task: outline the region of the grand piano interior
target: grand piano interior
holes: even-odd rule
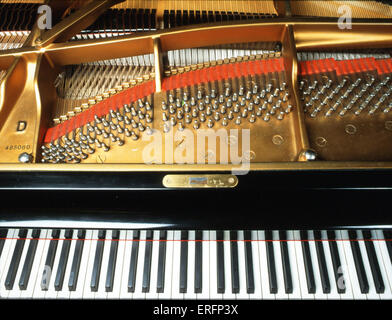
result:
[[[392,217],[390,207],[392,173],[392,5],[390,1],[240,1],[191,0],[13,1],[0,1],[0,298],[33,299],[274,299],[387,300],[392,298]],[[199,147],[199,139],[207,142]]]

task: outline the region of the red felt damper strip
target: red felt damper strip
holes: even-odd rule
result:
[[[94,115],[102,116],[108,113],[110,109],[115,108],[114,103],[117,98],[123,94],[130,97],[129,103],[135,102],[139,99],[154,93],[155,91],[155,81],[150,81],[140,85],[124,90],[124,92],[119,93],[96,104],[91,107],[87,110],[68,120],[52,128],[48,129],[45,135],[44,143],[48,143],[52,141],[56,140],[61,137],[68,133],[74,129],[76,125],[79,127],[86,125],[94,120]]]

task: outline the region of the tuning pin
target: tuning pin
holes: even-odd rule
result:
[[[207,104],[209,104],[211,102],[210,97],[209,95],[206,95],[204,99],[204,103]]]
[[[238,100],[238,96],[237,93],[234,93],[232,97],[232,101],[235,102],[239,101]]]
[[[216,97],[216,90],[214,89],[212,89],[211,92],[210,96],[211,94],[211,98],[215,99]]]
[[[192,111],[192,116],[193,118],[197,118],[198,116],[198,109],[197,108],[193,108]]]
[[[267,112],[264,117],[263,120],[267,122],[270,120],[270,116],[269,112]]]
[[[220,119],[220,117],[219,112],[216,112],[214,116],[215,121],[219,121]]]
[[[179,131],[183,131],[184,130],[184,126],[182,122],[179,122],[178,125]]]
[[[182,110],[178,110],[177,113],[177,119],[181,120],[183,117],[183,111]]]
[[[253,111],[254,107],[254,104],[251,102],[250,102],[247,108],[248,111]]]
[[[240,125],[241,123],[241,116],[238,116],[235,121],[236,126],[237,125]]]
[[[225,96],[228,97],[230,96],[231,91],[230,87],[226,87],[225,90]]]
[[[188,94],[185,90],[183,94],[183,99],[184,101],[188,101]]]
[[[197,93],[197,99],[200,100],[203,98],[203,95],[201,90],[198,90]]]
[[[245,106],[246,104],[246,99],[243,97],[240,102],[241,107],[242,106]]]
[[[254,123],[256,121],[256,117],[254,113],[253,113],[250,115],[249,122]]]
[[[169,101],[170,103],[174,103],[174,98],[172,94],[170,92],[169,97]]]
[[[240,111],[240,107],[238,103],[236,104],[235,105],[233,109],[234,113],[238,113]]]
[[[225,114],[226,112],[226,107],[225,106],[221,106],[220,111],[221,114]]]
[[[212,119],[209,119],[207,125],[210,129],[211,128],[214,126],[214,123]]]
[[[244,94],[244,88],[245,87],[241,86],[240,85],[238,95],[241,96],[245,95]]]
[[[226,107],[229,108],[232,106],[232,100],[229,98],[226,102]]]
[[[222,120],[222,124],[223,126],[227,126],[228,124],[228,120],[225,116]]]
[[[279,120],[283,120],[285,113],[284,111],[280,111],[277,116],[278,121]]]
[[[261,92],[259,97],[262,99],[266,96],[266,91],[263,89]]]
[[[251,91],[247,91],[246,96],[246,100],[250,100],[252,96],[252,92]]]
[[[225,96],[221,95],[219,97],[219,102],[221,105],[224,101],[224,97]]]
[[[199,126],[199,122],[196,118],[194,121],[193,128],[197,130],[198,128],[199,130],[200,124]]]
[[[181,107],[181,103],[180,99],[177,98],[176,101],[176,107],[179,108]]]
[[[190,124],[192,122],[192,118],[190,114],[187,114],[185,118],[185,120],[186,124]]]
[[[201,111],[205,110],[204,109],[204,104],[201,100],[199,103],[198,109]]]
[[[208,106],[206,110],[206,115],[209,116],[212,114],[212,111],[210,106]]]
[[[282,101],[287,102],[288,100],[289,94],[290,93],[286,92],[283,97],[282,100]]]
[[[163,126],[163,130],[166,134],[167,133],[170,131],[170,126],[166,121]]]
[[[146,130],[147,135],[152,135],[153,134],[153,130],[148,126],[147,125]]]
[[[230,121],[231,120],[234,118],[234,114],[232,110],[230,110],[227,117]]]
[[[219,105],[217,101],[214,101],[213,105],[213,109],[216,110],[219,108]]]
[[[247,109],[244,109],[242,113],[242,117],[245,118],[246,118],[248,113]]]
[[[192,96],[190,101],[190,105],[193,106],[197,105],[196,104],[196,101],[194,97]]]
[[[266,92],[270,93],[272,89],[272,84],[270,83],[267,85]]]
[[[280,91],[285,91],[286,89],[286,83],[284,82],[283,81],[280,87]]]
[[[252,93],[254,94],[257,94],[258,90],[258,85],[256,84],[255,83],[252,89]]]
[[[176,112],[176,108],[172,105],[170,105],[169,108],[169,113],[171,114],[175,114]]]
[[[200,121],[203,122],[207,121],[206,120],[206,117],[204,113],[201,113],[200,117]]]

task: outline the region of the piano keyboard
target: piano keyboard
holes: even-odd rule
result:
[[[392,230],[286,231],[216,231],[114,230],[0,229],[0,298],[80,299],[239,299],[392,299],[392,240]]]

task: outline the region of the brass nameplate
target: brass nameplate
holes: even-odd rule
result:
[[[176,175],[166,175],[163,179],[163,185],[168,188],[231,188],[235,187],[238,183],[238,179],[235,175],[225,174],[208,175],[204,175],[190,174],[192,175],[184,174],[184,175],[180,174]]]

